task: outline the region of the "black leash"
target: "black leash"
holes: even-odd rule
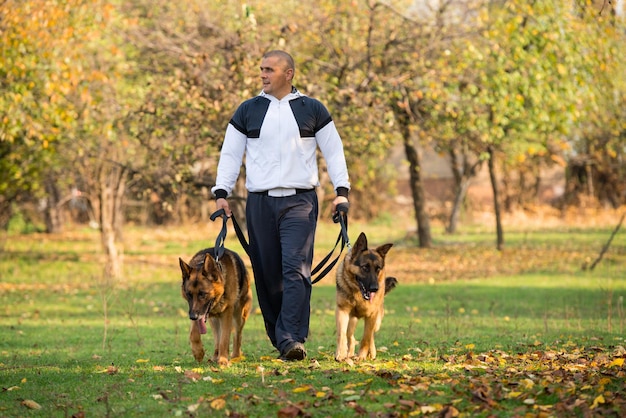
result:
[[[341,247],[339,253],[336,257],[312,282],[313,285],[318,282],[329,273],[337,263],[344,247],[352,248],[348,236],[348,220],[347,215],[349,207],[349,203],[343,203],[336,206],[336,214],[333,217],[333,221],[340,224],[340,231],[334,247],[312,271],[311,276],[315,275],[329,260],[332,256],[341,240]],[[210,216],[211,221],[215,221],[218,217],[222,217],[222,227],[215,243],[215,258],[218,262],[224,252],[224,245],[227,232],[227,222],[229,218],[223,209],[219,209]],[[236,234],[245,252],[249,255],[249,245],[244,235],[242,230],[232,213],[231,217]]]
[[[340,231],[337,239],[335,245],[328,255],[325,256],[316,267],[312,270],[311,275],[315,275],[329,260],[337,247],[338,244],[341,240],[341,246],[338,256],[312,281],[312,285],[318,282],[327,275],[330,270],[336,265],[345,246],[351,249],[351,246],[348,235],[348,221],[347,214],[349,207],[349,203],[344,203],[337,205],[336,212],[333,217],[333,221],[336,223],[340,223]]]
[[[229,218],[226,214],[224,209],[219,209],[210,216],[210,220],[214,221],[221,216],[222,218],[222,227],[218,236],[216,240],[215,247],[215,256],[217,262],[222,255],[223,255],[225,246],[225,240],[227,232],[227,222]],[[245,252],[249,255],[248,244],[241,228],[236,220],[234,214],[231,214],[231,217],[236,234]]]
[[[221,230],[217,237],[214,248],[215,260],[218,261],[222,256],[224,252],[224,245],[227,232],[227,225],[228,217],[223,209],[219,209],[219,210],[213,213],[209,218],[214,222],[217,217],[221,216],[223,221]]]

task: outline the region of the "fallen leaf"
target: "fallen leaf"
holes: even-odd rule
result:
[[[218,398],[211,401],[210,405],[212,409],[216,410],[220,410],[225,408],[226,404],[226,402],[225,400],[221,398]]]
[[[291,418],[296,417],[302,414],[302,410],[298,407],[294,405],[289,405],[279,410],[277,413],[278,418]]]
[[[294,388],[293,391],[295,393],[301,393],[306,392],[312,389],[312,386],[310,385],[305,385]]]
[[[590,409],[594,409],[598,407],[599,405],[600,404],[604,404],[605,402],[604,396],[602,395],[600,395],[595,398],[593,403],[590,407]]]
[[[29,399],[21,401],[21,405],[22,405],[30,409],[37,410],[38,410],[42,409],[41,405],[36,402],[32,400],[27,400]]]
[[[460,412],[453,406],[448,405],[443,408],[440,412],[438,416],[441,418],[455,418],[459,416]]]
[[[200,374],[191,370],[186,370],[184,373],[185,377],[186,377],[194,382],[200,380],[201,376]]]

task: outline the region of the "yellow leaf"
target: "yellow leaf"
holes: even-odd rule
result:
[[[24,377],[21,381],[22,384],[26,383],[27,381],[26,377],[25,379]]]
[[[311,389],[311,386],[309,385],[304,385],[293,389],[293,392],[296,393],[301,393],[306,392]]]
[[[326,396],[326,393],[324,392],[319,391],[317,392],[316,392],[315,396],[318,398],[322,398]]]
[[[624,364],[624,358],[615,358],[609,365],[609,367],[622,367]]]
[[[138,359],[137,358],[136,363],[145,363],[149,362],[149,359]]]
[[[24,406],[30,409],[33,409],[38,410],[42,409],[41,405],[36,402],[32,400],[30,400],[26,399],[28,400],[24,400],[20,403]]]
[[[428,405],[424,405],[420,407],[421,412],[424,414],[433,413],[437,411],[435,407],[433,406]]]
[[[521,392],[510,392],[507,396],[507,397],[513,399],[511,398],[516,398],[520,396],[523,393]]]
[[[600,395],[595,398],[593,403],[590,407],[590,409],[594,409],[598,407],[599,404],[604,404],[605,402],[603,395]]]
[[[465,345],[465,348],[470,350],[475,348],[475,344],[470,343],[470,344]]]
[[[215,410],[220,410],[226,407],[226,402],[225,400],[221,398],[218,398],[211,401],[210,406]]]

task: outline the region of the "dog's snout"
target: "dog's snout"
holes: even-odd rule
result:
[[[194,312],[193,311],[189,311],[189,319],[194,321],[198,319],[198,315]]]

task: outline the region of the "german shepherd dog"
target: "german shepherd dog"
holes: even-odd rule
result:
[[[252,293],[247,271],[241,257],[231,250],[225,249],[223,255],[216,262],[214,248],[207,248],[194,255],[188,264],[179,258],[180,267],[182,272],[182,295],[189,305],[189,317],[192,322],[189,337],[193,355],[198,362],[202,362],[205,352],[200,336],[207,333],[206,321],[209,320],[213,332],[215,347],[212,360],[222,366],[230,365],[229,357],[230,337],[234,328],[232,358],[240,357],[242,353],[241,348],[243,328],[252,308]]]
[[[374,339],[374,335],[380,328],[384,314],[384,296],[397,285],[397,278],[385,276],[385,257],[393,244],[388,243],[372,249],[368,248],[366,235],[361,231],[354,246],[350,249],[338,267],[336,279],[336,310],[337,346],[335,358],[338,362],[354,357],[356,341],[354,334],[359,319],[364,318],[363,336],[361,340],[357,360],[376,359],[376,349]]]

